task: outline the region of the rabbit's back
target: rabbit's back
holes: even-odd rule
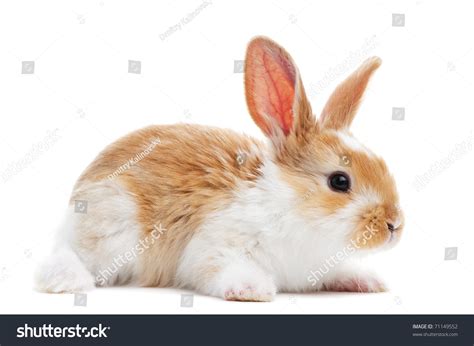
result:
[[[149,247],[145,256],[140,256],[139,261],[151,262],[139,267],[148,272],[138,274],[137,278],[142,285],[171,286],[175,270],[180,255],[193,234],[206,219],[206,216],[230,203],[239,184],[252,184],[260,175],[264,146],[259,141],[232,131],[196,125],[180,125],[151,126],[134,132],[116,141],[103,150],[84,172],[78,180],[71,198],[71,205],[77,200],[87,200],[89,205],[88,218],[94,218],[95,211],[103,224],[108,219],[118,218],[117,214],[124,215],[127,221],[132,218],[141,233],[141,238],[151,237],[152,232],[159,227],[165,229],[159,240]],[[80,243],[94,248],[94,241],[99,235],[93,232],[84,231]],[[107,218],[105,209],[118,204]],[[128,205],[125,211],[117,212],[124,205]]]

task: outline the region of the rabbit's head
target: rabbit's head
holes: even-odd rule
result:
[[[313,114],[297,68],[289,54],[272,40],[258,36],[249,43],[245,64],[245,84],[247,104],[252,118],[271,142],[273,161],[279,166],[282,177],[295,192],[298,201],[294,208],[317,231],[325,230],[330,236],[337,237],[357,247],[360,251],[391,247],[399,240],[403,225],[403,216],[399,206],[399,199],[394,180],[384,161],[352,136],[350,128],[371,75],[382,64],[378,57],[369,58],[352,74],[339,85],[330,97],[320,116],[316,118]]]

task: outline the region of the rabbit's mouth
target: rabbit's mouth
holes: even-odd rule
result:
[[[390,237],[388,243],[390,246],[391,247],[396,244],[400,240],[402,231],[403,231],[403,224],[400,222],[399,222],[392,228],[394,229],[390,229]]]
[[[367,211],[362,217],[355,231],[351,236],[351,243],[355,245],[357,249],[368,250],[374,249],[390,248],[397,244],[400,239],[403,226],[401,214],[398,210],[396,215],[384,206],[378,206]]]
[[[391,231],[389,236],[386,242],[382,244],[379,248],[379,250],[385,251],[390,249],[397,245],[401,238],[401,228],[395,228],[394,231]]]

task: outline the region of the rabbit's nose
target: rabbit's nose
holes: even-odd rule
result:
[[[395,228],[393,224],[388,222],[387,221],[387,226],[389,231],[392,232],[394,232]]]

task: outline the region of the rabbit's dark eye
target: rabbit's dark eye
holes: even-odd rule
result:
[[[330,175],[328,179],[328,183],[331,189],[338,192],[347,192],[350,190],[351,186],[350,178],[349,177],[346,173],[342,172],[335,172]]]

